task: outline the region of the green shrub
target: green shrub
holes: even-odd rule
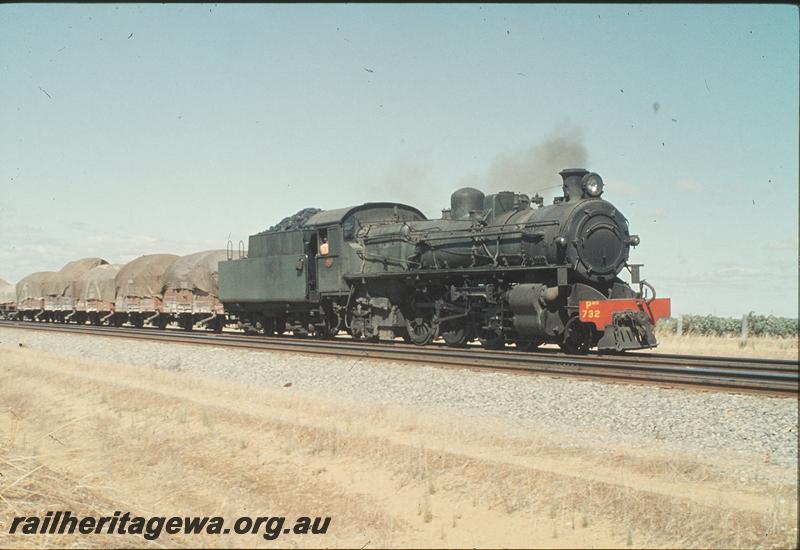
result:
[[[682,320],[681,334],[725,336],[740,336],[742,329],[742,318],[729,318],[710,315],[683,315]],[[758,315],[751,312],[747,315],[748,336],[796,337],[800,336],[800,325],[796,319],[782,317]],[[660,332],[669,333],[677,333],[678,319],[673,318],[659,320],[657,328]]]

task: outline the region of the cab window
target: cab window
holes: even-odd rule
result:
[[[318,254],[321,256],[325,256],[329,255],[330,251],[330,246],[328,242],[328,233],[327,229],[320,229],[318,232],[318,240],[317,238],[318,246]]]

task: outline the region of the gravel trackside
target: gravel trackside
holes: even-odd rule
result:
[[[409,406],[450,415],[504,419],[516,429],[574,435],[576,444],[592,439],[594,444],[611,448],[615,445],[663,447],[702,458],[731,458],[742,464],[739,474],[745,479],[796,483],[798,448],[798,399],[696,391],[610,383],[441,368],[372,360],[233,349],[203,345],[156,343],[95,336],[55,334],[0,327],[0,346],[23,346],[52,353],[107,362],[140,365],[243,382],[253,386],[286,387],[286,391],[313,392],[325,396],[392,405]]]

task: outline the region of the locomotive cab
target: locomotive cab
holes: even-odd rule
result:
[[[366,225],[426,219],[420,211],[412,207],[396,203],[368,203],[363,205],[333,210],[305,209],[263,232],[249,236],[248,257],[220,262],[220,298],[231,317],[248,331],[269,334],[291,331],[297,334],[329,335],[338,332],[340,321],[335,309],[343,306],[351,292],[351,287],[343,278],[344,274],[358,270],[363,260],[359,257],[360,247],[356,239],[357,230]]]

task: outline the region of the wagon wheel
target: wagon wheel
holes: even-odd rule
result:
[[[428,344],[438,336],[439,328],[438,324],[434,324],[431,319],[423,317],[415,317],[406,320],[406,327],[411,342],[420,346]]]
[[[193,314],[185,314],[181,316],[179,324],[182,329],[186,331],[192,331],[194,324]]]

